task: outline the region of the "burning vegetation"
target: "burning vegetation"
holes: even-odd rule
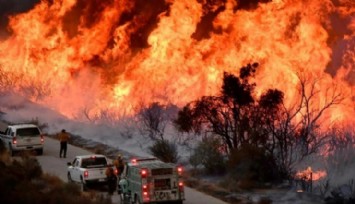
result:
[[[74,0],[66,1],[34,0],[19,10],[6,1],[0,10],[0,92],[11,91],[24,96],[35,102],[52,108],[70,118],[92,120],[107,117],[118,119],[136,114],[142,124],[141,131],[157,144],[150,149],[153,153],[171,145],[169,161],[177,161],[176,147],[169,143],[163,135],[167,124],[166,119],[175,114],[175,126],[182,135],[190,133],[212,136],[203,139],[190,160],[197,165],[203,165],[212,173],[229,171],[230,175],[244,171],[245,178],[262,182],[290,178],[295,164],[312,154],[321,152],[323,158],[335,158],[343,144],[353,150],[355,144],[353,132],[347,137],[333,130],[353,131],[355,108],[355,3],[351,0],[256,0],[250,1],[232,0]],[[313,172],[309,169],[298,174],[311,171],[312,178],[302,177],[306,180],[319,180],[330,173],[329,169]],[[220,163],[206,163],[212,154]],[[174,108],[174,114],[166,114]]]
[[[250,62],[258,62],[260,66],[255,78],[258,94],[270,88],[279,88],[285,95],[286,104],[290,105],[299,98],[296,91],[299,81],[297,76],[301,75],[318,82],[314,87],[314,91],[320,93],[312,106],[316,108],[323,105],[329,96],[328,89],[336,85],[345,97],[342,104],[330,109],[323,119],[325,123],[342,122],[353,122],[354,106],[354,17],[354,6],[351,0],[304,1],[278,0],[249,1],[227,0],[210,1],[202,0],[191,1],[183,0],[155,0],[151,1],[139,0],[79,0],[63,1],[33,0],[24,5],[14,1],[2,3],[1,9],[0,72],[1,76],[0,89],[15,91],[37,102],[50,107],[69,117],[78,117],[85,110],[92,117],[99,115],[108,110],[120,116],[133,113],[135,107],[142,101],[147,103],[153,101],[165,104],[169,102],[181,106],[202,96],[216,94],[221,85],[224,71],[234,74],[239,73],[239,68]]]

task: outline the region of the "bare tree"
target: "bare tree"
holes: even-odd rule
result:
[[[176,143],[170,142],[166,136],[165,130],[168,124],[172,122],[172,118],[176,115],[177,109],[174,105],[163,105],[157,102],[154,102],[146,106],[142,104],[137,115],[141,134],[147,137],[153,141],[153,145],[149,147],[149,151],[156,157],[165,162],[169,162],[176,163],[179,159]]]
[[[301,116],[301,120],[299,121],[300,127],[297,136],[299,143],[301,146],[302,155],[303,157],[316,152],[323,145],[327,135],[322,133],[320,122],[321,118],[327,110],[336,105],[340,104],[344,99],[343,95],[335,83],[332,87],[327,87],[324,97],[323,105],[318,105],[320,100],[316,100],[321,97],[319,88],[320,84],[319,85],[320,81],[316,79],[312,80],[309,79],[305,76],[298,75],[299,79],[299,86],[301,101],[297,110],[299,110],[298,114],[302,115]]]
[[[267,145],[267,149],[273,154],[277,162],[281,172],[290,173],[293,165],[305,157],[318,151],[325,143],[329,137],[329,134],[324,133],[320,123],[325,112],[333,106],[340,104],[344,98],[336,85],[327,88],[322,106],[318,106],[319,100],[317,101],[321,93],[317,88],[320,81],[311,79],[304,76],[298,75],[299,81],[299,85],[298,92],[299,96],[297,101],[289,107],[283,105],[281,111],[272,115],[276,117],[271,123],[267,123],[266,132],[270,135],[269,140],[269,145]]]
[[[137,115],[138,119],[138,120],[141,124],[141,133],[146,136],[155,141],[160,140],[164,140],[165,134],[165,130],[168,124],[172,122],[172,119],[175,115],[174,105],[163,105],[157,102],[153,102],[152,104],[146,105],[141,104]]]

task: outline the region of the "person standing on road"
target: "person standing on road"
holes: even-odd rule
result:
[[[67,148],[67,144],[70,137],[68,133],[67,133],[65,129],[63,129],[58,135],[58,136],[60,143],[60,158],[62,158],[62,154],[64,158],[66,158]]]
[[[112,195],[116,188],[117,183],[117,179],[115,174],[114,172],[114,168],[113,170],[112,165],[109,165],[107,168],[105,173],[107,178],[108,190],[108,194],[111,195]]]
[[[117,176],[119,180],[120,176],[122,173],[124,169],[124,162],[121,154],[118,154],[117,158],[114,161],[114,166],[116,167],[117,171]]]

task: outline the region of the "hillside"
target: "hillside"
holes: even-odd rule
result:
[[[37,121],[45,126],[44,130],[48,135],[53,137],[60,130],[64,128],[68,130],[73,136],[71,143],[73,144],[95,152],[102,153],[112,158],[119,152],[123,153],[128,159],[130,155],[141,156],[147,156],[149,143],[147,139],[142,137],[136,129],[135,124],[127,122],[127,120],[122,123],[113,124],[97,123],[76,119],[69,119],[43,106],[31,102],[21,97],[13,95],[5,95],[0,102],[1,120],[16,122]],[[323,202],[318,192],[323,191],[328,195],[334,188],[346,185],[350,182],[355,179],[354,171],[352,171],[355,162],[350,161],[340,172],[338,167],[329,173],[329,177],[324,180],[314,183],[314,193],[297,193],[295,188],[289,185],[274,187],[252,191],[241,191],[233,192],[229,191],[223,177],[215,178],[202,174],[187,178],[187,185],[215,196],[232,203],[255,202],[268,201],[274,203],[293,203],[297,201],[299,203],[306,203]],[[318,165],[320,169],[322,162],[321,158],[313,158],[302,164],[302,168],[310,164],[314,166]],[[189,154],[186,150],[183,154]],[[326,187],[324,185],[334,185]],[[350,193],[355,191],[350,189]]]

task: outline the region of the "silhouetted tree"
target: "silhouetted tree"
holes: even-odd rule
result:
[[[283,98],[282,92],[277,90],[269,90],[263,94],[259,101],[255,99],[254,92],[255,84],[248,81],[255,74],[258,64],[254,63],[241,68],[239,77],[229,73],[224,73],[223,78],[223,84],[221,88],[221,94],[217,96],[205,96],[196,101],[189,103],[178,113],[178,117],[175,121],[175,125],[180,132],[194,132],[200,134],[206,132],[219,136],[227,148],[227,152],[240,147],[244,144],[260,145],[264,145],[269,136],[269,132],[266,132],[265,123],[273,123],[274,117],[268,115],[272,112],[276,114],[278,110],[278,106],[282,104]],[[260,130],[265,130],[264,132]]]
[[[307,156],[318,151],[327,139],[327,134],[322,133],[320,123],[320,119],[327,109],[333,106],[341,103],[344,98],[342,94],[336,86],[328,87],[326,93],[322,93],[323,101],[322,105],[318,105],[321,92],[319,88],[319,81],[300,74],[298,76],[299,82],[298,95],[296,102],[292,105],[288,107],[283,103],[284,95],[281,91],[274,89],[267,90],[258,98],[255,97],[254,90],[256,84],[250,82],[250,78],[254,77],[258,64],[254,63],[241,68],[240,70],[239,77],[229,73],[224,73],[223,78],[223,83],[220,94],[215,96],[205,96],[188,104],[179,111],[178,116],[174,123],[178,131],[199,134],[207,134],[219,136],[224,146],[227,147],[227,153],[236,152],[243,147],[247,145],[253,148],[261,148],[260,151],[271,156],[275,161],[276,168],[283,178],[289,177],[291,172],[292,165]]]

